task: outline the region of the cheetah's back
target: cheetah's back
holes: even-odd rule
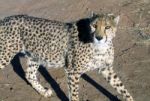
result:
[[[12,16],[4,18],[0,23],[0,40],[1,38],[0,45],[0,56],[1,62],[3,61],[2,58],[8,58],[4,60],[10,61],[12,58],[17,52],[22,51],[28,53],[29,53],[30,56],[40,63],[48,65],[48,64],[53,65],[55,64],[60,66],[61,65],[59,64],[64,65],[64,58],[67,47],[68,39],[67,25],[64,23],[56,21],[53,21],[45,19],[27,16],[28,15],[15,15],[17,16]]]

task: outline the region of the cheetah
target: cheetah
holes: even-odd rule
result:
[[[0,21],[0,67],[1,69],[6,67],[17,53],[20,52],[24,54],[27,59],[27,67],[25,76],[28,81],[35,90],[39,93],[45,97],[50,97],[52,94],[52,90],[44,88],[39,82],[36,75],[39,67],[41,65],[45,67],[54,68],[59,68],[64,67],[65,72],[67,76],[68,81],[69,95],[69,101],[79,101],[79,80],[81,75],[86,72],[92,70],[98,69],[111,86],[116,89],[118,93],[122,95],[128,101],[133,101],[133,99],[119,78],[116,74],[113,69],[114,51],[112,40],[115,36],[116,31],[119,20],[119,16],[115,16],[112,14],[97,14],[90,17],[81,19],[77,21],[68,23],[40,18],[26,15],[15,15],[6,17]]]

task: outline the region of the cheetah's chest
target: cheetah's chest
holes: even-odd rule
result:
[[[106,43],[107,44],[103,43],[105,44],[94,44],[93,47],[93,55],[89,62],[85,65],[87,69],[87,71],[97,69],[97,68],[101,69],[112,66],[114,58],[114,50],[112,44],[111,45]]]

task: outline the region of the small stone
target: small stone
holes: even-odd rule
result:
[[[10,91],[14,90],[13,89],[13,87],[10,87]]]

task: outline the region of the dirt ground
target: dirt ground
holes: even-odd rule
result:
[[[117,73],[121,78],[126,87],[133,96],[136,101],[150,101],[150,0],[0,0],[0,18],[4,18],[6,16],[17,14],[26,14],[39,17],[66,22],[74,21],[82,18],[90,16],[91,12],[100,13],[113,13],[117,15],[120,14],[121,18],[116,36],[114,40],[115,52],[115,57],[114,68]],[[12,60],[13,68],[11,64],[6,68],[0,71],[0,101],[67,101],[68,97],[68,93],[66,79],[63,69],[51,69],[47,70],[43,68],[40,68],[40,72],[38,77],[41,83],[46,87],[53,89],[53,96],[50,98],[44,98],[40,95],[28,84],[24,78],[24,74],[23,69],[26,69],[25,59],[20,56],[20,63],[16,61],[18,61],[20,55],[17,55],[13,61]],[[91,71],[83,75],[81,79],[80,90],[80,101],[119,101],[118,99],[122,100],[122,97],[104,80],[102,76],[95,71]]]

